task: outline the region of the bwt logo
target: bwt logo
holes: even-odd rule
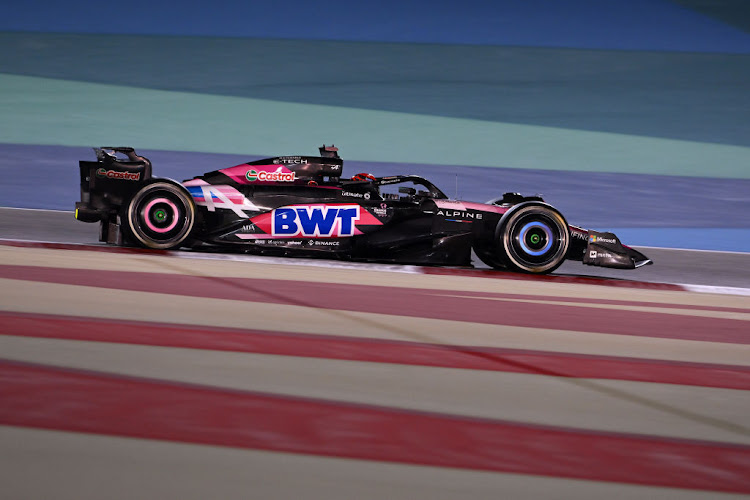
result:
[[[272,235],[277,236],[294,237],[298,236],[305,237],[341,237],[354,235],[355,223],[360,217],[360,205],[342,205],[338,206],[299,206],[274,209],[272,220]]]

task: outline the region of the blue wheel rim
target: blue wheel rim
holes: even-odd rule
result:
[[[526,254],[536,257],[543,255],[551,249],[554,239],[553,232],[549,226],[539,221],[533,221],[524,225],[521,229],[518,235],[518,241],[521,248]],[[539,248],[539,246],[543,241],[544,245]],[[538,248],[533,249],[530,245]]]

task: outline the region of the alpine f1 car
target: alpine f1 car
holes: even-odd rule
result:
[[[614,233],[593,231],[570,225],[559,211],[539,197],[510,193],[484,204],[450,199],[427,179],[413,175],[378,177],[365,173],[343,178],[343,162],[334,146],[322,146],[319,156],[280,156],[224,168],[181,182],[153,176],[151,162],[128,147],[94,148],[98,161],[80,161],[81,201],[76,203],[75,217],[82,222],[100,222],[100,241],[120,245],[135,245],[153,249],[196,247],[276,255],[321,255],[345,259],[430,265],[471,266],[471,250],[488,266],[529,273],[550,273],[569,258],[589,265],[631,269],[652,263],[644,254],[622,244]]]

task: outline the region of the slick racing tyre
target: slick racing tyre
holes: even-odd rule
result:
[[[551,272],[561,265],[565,259],[570,241],[568,225],[563,216],[551,206],[538,204],[520,206],[509,212],[506,219],[502,221],[497,233],[497,241],[504,255],[504,260],[508,268],[522,272],[539,274]]]
[[[154,249],[167,249],[178,248],[189,239],[195,223],[196,214],[194,202],[188,193],[178,185],[163,181],[158,181],[142,187],[124,207],[123,220],[123,227],[127,236],[135,243],[141,246]]]

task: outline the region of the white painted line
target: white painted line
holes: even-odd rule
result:
[[[730,295],[735,295],[750,296],[750,288],[744,288],[720,286],[698,285],[684,284],[680,284],[680,286],[684,287],[687,291],[701,293],[723,294]]]
[[[636,249],[649,249],[658,250],[681,251],[691,252],[712,253],[719,253],[732,254],[745,255],[750,256],[750,252],[737,251],[719,250],[694,249],[684,248],[660,247],[655,247],[639,245],[627,245]]]
[[[295,258],[249,255],[210,253],[183,251],[171,251],[169,254],[179,258],[199,259],[210,260],[224,260],[253,263],[258,263],[273,264],[309,267],[317,267],[339,269],[346,269],[380,271],[413,274],[421,274],[421,270],[420,266],[383,264],[359,262],[348,262],[299,258]]]

